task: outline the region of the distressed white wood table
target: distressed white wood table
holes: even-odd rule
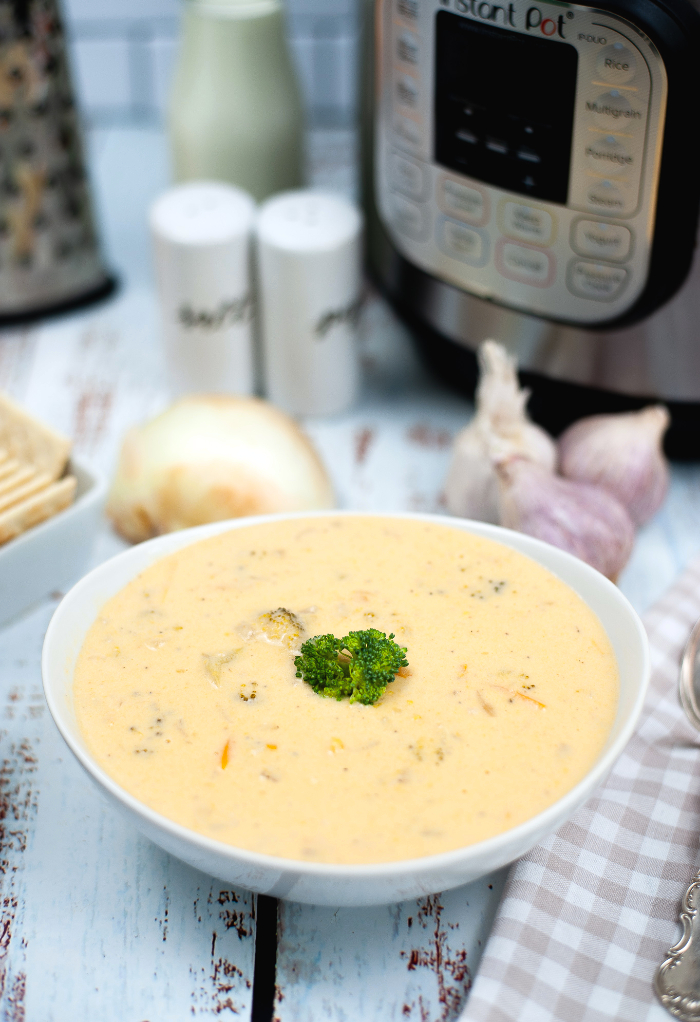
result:
[[[267,1022],[273,1009],[269,946],[261,944],[255,964],[256,930],[270,925],[270,904],[194,871],[154,847],[105,806],[63,745],[45,709],[38,666],[43,634],[60,594],[54,594],[0,632],[0,1018],[19,1022],[179,1022],[193,1018],[251,1018],[255,991],[254,1022]],[[108,305],[33,328],[0,334],[0,386],[75,440],[76,454],[103,474],[111,475],[123,430],[166,405],[144,218],[147,202],[168,181],[163,141],[156,132],[112,131],[92,138],[93,166],[111,258],[124,280],[120,295]],[[281,1022],[392,1022],[446,1022],[459,1016],[493,918],[504,877],[502,872],[465,888],[413,902],[374,909],[332,910],[279,902],[274,1013]],[[418,364],[405,331],[381,300],[370,296],[363,319],[364,392],[356,410],[340,418],[305,422],[335,480],[340,506],[359,509],[439,511],[451,439],[472,413],[470,405],[429,380]],[[700,466],[675,466],[670,498],[656,519],[642,531],[620,585],[640,611],[648,607],[700,546]],[[314,139],[315,180],[351,191],[350,136],[334,132]],[[95,565],[124,546],[105,524],[93,549]]]

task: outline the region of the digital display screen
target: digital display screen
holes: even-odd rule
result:
[[[435,89],[435,161],[444,167],[512,192],[564,204],[567,198],[578,59],[577,49],[565,42],[526,35],[488,26],[443,10],[436,16]]]

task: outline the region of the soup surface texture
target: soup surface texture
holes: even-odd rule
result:
[[[74,695],[80,728],[95,759],[124,789],[167,817],[205,835],[243,848],[283,857],[331,863],[378,863],[447,851],[498,834],[542,811],[575,785],[594,763],[613,724],[619,680],[613,650],[598,619],[571,589],[538,564],[503,545],[440,524],[379,517],[331,516],[253,525],[199,541],[153,564],[105,604],[87,636],[75,670]],[[322,697],[295,675],[294,658],[305,639],[328,632],[338,636],[371,627],[396,635],[410,662],[374,706]]]

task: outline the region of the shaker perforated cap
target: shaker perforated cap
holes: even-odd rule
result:
[[[277,12],[282,9],[282,0],[187,0],[193,9],[199,14],[222,19],[245,19]]]
[[[308,254],[334,251],[354,240],[362,229],[362,217],[356,207],[342,197],[319,191],[306,189],[282,193],[266,201],[261,208],[257,223],[257,233],[261,242],[279,250]]]
[[[202,246],[223,244],[247,235],[252,231],[256,210],[255,201],[246,191],[227,184],[216,182],[190,182],[169,189],[152,204],[149,215],[150,226],[155,235],[172,244],[188,246]]]

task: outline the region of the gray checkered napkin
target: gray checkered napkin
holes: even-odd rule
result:
[[[651,986],[655,970],[681,933],[678,921],[680,900],[697,865],[700,828],[700,738],[685,719],[677,697],[678,665],[691,628],[700,613],[700,559],[696,559],[669,591],[644,618],[653,655],[651,685],[639,726],[606,782],[568,823],[513,866],[479,971],[460,1022],[594,1022],[613,1019],[623,1022],[668,1022],[670,1017],[656,1000]]]

